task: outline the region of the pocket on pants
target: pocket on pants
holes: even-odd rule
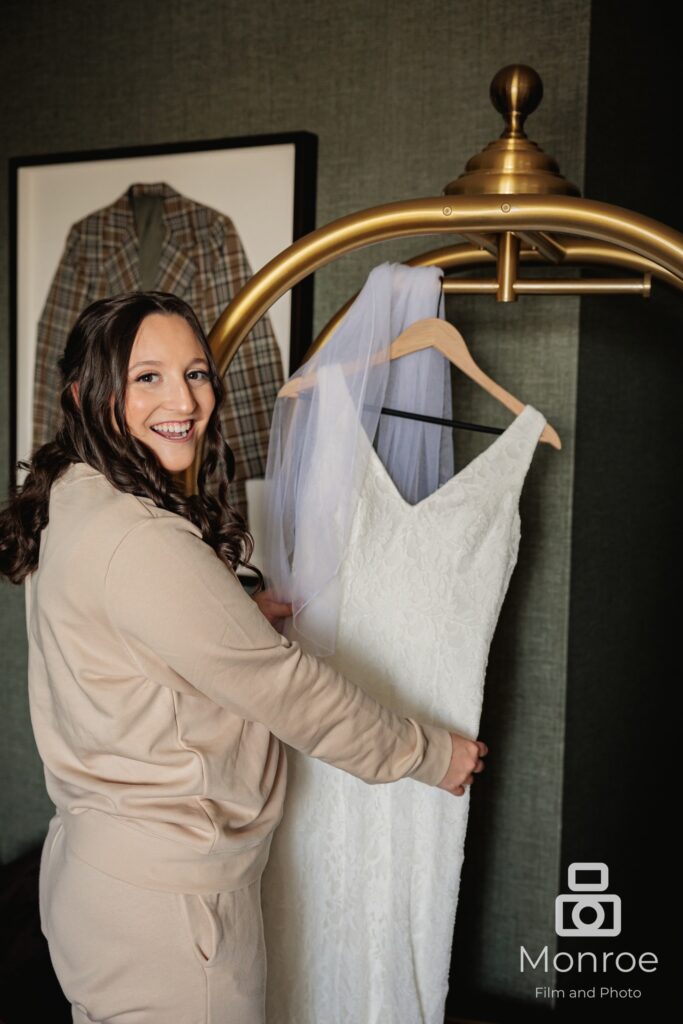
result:
[[[186,923],[189,937],[195,956],[204,967],[211,967],[219,963],[232,966],[228,969],[238,975],[254,972],[259,973],[259,961],[265,966],[265,947],[260,899],[260,879],[241,890],[203,894],[178,894],[182,914]]]
[[[222,893],[196,894],[180,893],[179,897],[182,912],[188,928],[190,941],[195,955],[203,966],[210,966],[226,954],[226,943],[230,936],[225,936],[225,924],[221,917],[222,908],[218,904]]]
[[[47,939],[48,930],[48,904],[49,878],[54,857],[55,848],[58,843],[63,841],[63,825],[58,814],[55,814],[49,822],[48,830],[42,848],[39,869],[39,910],[41,931]]]

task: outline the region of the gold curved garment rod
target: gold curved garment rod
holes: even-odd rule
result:
[[[301,238],[264,266],[231,302],[212,329],[210,339],[220,374],[225,373],[241,342],[258,320],[280,296],[309,274],[344,254],[366,245],[395,238],[426,234],[451,233],[459,235],[496,233],[503,231],[541,231],[574,235],[610,243],[639,254],[683,280],[683,235],[664,224],[617,206],[570,196],[450,196],[403,201],[369,209],[341,218]]]
[[[683,278],[679,277],[643,256],[608,243],[563,238],[557,240],[562,251],[562,256],[558,263],[563,266],[614,266],[646,275],[651,274],[663,283],[683,291]],[[488,251],[470,243],[461,244],[432,250],[403,261],[408,266],[438,266],[446,270],[464,271],[473,268],[495,266],[496,261],[495,252]],[[327,322],[305,354],[301,362],[306,362],[317,350],[325,344],[355,299],[354,294]],[[547,266],[547,261],[534,249],[522,248],[519,255],[522,264]]]
[[[683,280],[683,235],[656,221],[620,207],[572,196],[472,196],[464,195],[409,200],[372,208],[343,217],[303,237],[275,257],[259,271],[233,299],[210,332],[209,340],[221,375],[225,373],[241,343],[254,325],[278,298],[305,277],[340,256],[369,244],[400,237],[446,233],[484,235],[509,231],[534,231],[577,235],[614,244],[643,256]],[[187,493],[194,491],[203,448],[200,444],[194,463],[184,474]]]

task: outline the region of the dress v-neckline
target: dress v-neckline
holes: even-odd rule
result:
[[[416,503],[412,503],[406,500],[400,492],[362,426],[358,427],[362,442],[366,444],[369,449],[369,458],[374,464],[378,471],[380,476],[386,483],[390,491],[405,509],[419,511],[438,496],[442,498],[459,484],[467,477],[474,467],[489,458],[531,412],[538,412],[532,405],[526,404],[505,429],[496,437],[494,441],[436,489]]]

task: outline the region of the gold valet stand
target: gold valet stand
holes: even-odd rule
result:
[[[264,266],[231,301],[211,331],[209,339],[221,377],[225,373],[244,338],[275,301],[299,281],[340,256],[367,245],[398,237],[441,234],[457,236],[466,241],[407,260],[413,266],[437,265],[451,272],[496,265],[496,277],[444,279],[445,292],[495,295],[498,302],[513,302],[520,295],[549,294],[632,294],[649,297],[652,277],[683,291],[683,235],[668,226],[621,207],[581,198],[576,187],[563,178],[556,163],[525,135],[523,123],[543,97],[539,74],[526,65],[511,65],[498,71],[491,84],[491,100],[506,122],[502,135],[469,161],[463,174],[447,185],[442,196],[391,203],[345,216],[299,239]],[[560,266],[607,266],[638,273],[638,277],[594,279],[560,278],[525,279],[518,276],[520,265],[540,264]],[[186,492],[195,493],[197,476],[203,453],[200,445],[193,465],[185,473]],[[346,304],[325,328],[303,360],[323,345],[350,303]]]
[[[299,239],[264,266],[230,302],[208,336],[220,375],[224,375],[243,340],[255,324],[282,295],[307,276],[344,254],[374,243],[400,237],[441,234],[456,236],[466,241],[419,255],[405,262],[413,266],[435,265],[457,272],[496,266],[496,277],[444,279],[445,292],[494,295],[499,302],[514,302],[519,295],[628,294],[649,297],[652,277],[683,291],[683,233],[625,208],[581,198],[578,189],[561,176],[557,163],[526,137],[523,127],[526,117],[536,109],[543,95],[539,74],[526,65],[510,65],[498,71],[489,88],[493,104],[506,120],[502,135],[469,161],[463,174],[447,185],[442,196],[393,203],[347,215]],[[631,278],[533,280],[518,277],[518,267],[536,264],[574,267],[603,265],[639,275]],[[350,299],[328,323],[304,357],[304,362],[325,342],[354,299]],[[200,445],[195,461],[185,474],[186,492],[194,493],[202,452]],[[447,1024],[482,1024],[486,1022],[450,1018]]]

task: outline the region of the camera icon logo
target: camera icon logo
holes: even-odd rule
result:
[[[608,882],[608,866],[600,862],[574,862],[568,868],[568,887],[572,892],[558,895],[555,902],[555,929],[558,936],[588,937],[593,936],[617,936],[621,930],[621,900],[619,896],[605,892]]]

